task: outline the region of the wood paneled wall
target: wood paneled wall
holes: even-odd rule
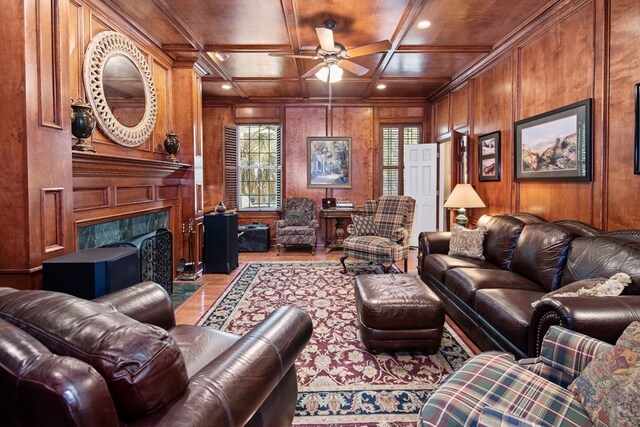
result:
[[[576,219],[604,229],[638,228],[640,214],[634,206],[640,201],[640,176],[633,175],[634,84],[640,82],[640,60],[634,52],[640,37],[640,4],[634,0],[575,0],[558,3],[538,20],[531,23],[465,74],[454,80],[448,92],[434,101],[433,139],[445,138],[449,129],[462,127],[467,122],[472,141],[469,154],[471,182],[487,205],[487,209],[474,209],[471,216],[476,219],[484,213],[528,211],[552,220]],[[518,182],[514,181],[513,148],[513,122],[587,98],[593,98],[593,181],[586,183],[562,182]],[[477,136],[497,130],[501,131],[501,180],[497,182],[477,182]],[[469,108],[463,108],[466,91],[470,97]]]
[[[221,172],[223,131],[224,124],[262,123],[280,123],[283,127],[283,142],[284,146],[283,163],[284,174],[283,187],[284,198],[307,197],[315,199],[319,208],[322,197],[333,197],[340,200],[350,200],[357,205],[363,205],[365,200],[377,197],[380,192],[380,164],[379,135],[380,123],[420,123],[428,134],[429,127],[425,106],[418,104],[392,105],[334,105],[330,108],[326,105],[257,105],[215,106],[210,99],[204,106],[204,149],[206,156],[204,183],[208,193],[205,197],[206,210],[212,209],[219,200],[223,200],[223,177]],[[353,187],[349,189],[307,188],[307,138],[314,136],[347,136],[352,138],[352,167]],[[245,224],[255,221],[271,224],[281,215],[271,212],[240,212],[239,224]],[[320,244],[324,241],[326,233],[332,239],[334,225],[321,220],[321,228],[318,234]]]
[[[40,288],[42,261],[76,250],[78,226],[169,209],[171,230],[174,234],[174,259],[184,255],[180,235],[182,222],[202,213],[203,203],[201,131],[201,101],[198,77],[193,68],[174,73],[175,62],[151,41],[142,31],[115,14],[103,2],[95,0],[22,0],[3,6],[3,16],[7,22],[0,29],[2,56],[0,70],[3,80],[0,90],[6,102],[1,105],[5,143],[4,183],[8,183],[0,194],[0,209],[5,219],[0,226],[4,239],[0,247],[0,285],[21,288]],[[119,31],[129,37],[145,55],[153,74],[157,95],[157,122],[150,138],[137,148],[125,147],[108,140],[98,128],[91,141],[99,154],[74,154],[70,148],[76,142],[71,133],[71,99],[86,98],[82,78],[84,51],[94,35],[105,30]],[[167,165],[163,144],[166,132],[177,124],[182,126],[175,128],[187,146],[177,154],[183,165]],[[175,86],[181,89],[180,99],[189,100],[189,105],[176,105]]]

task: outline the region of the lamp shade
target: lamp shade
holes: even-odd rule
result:
[[[324,82],[328,81],[331,83],[337,82],[342,79],[343,71],[338,65],[334,64],[329,65],[321,68],[315,75],[318,79]]]
[[[486,206],[470,184],[457,184],[444,205],[447,208],[482,208]]]

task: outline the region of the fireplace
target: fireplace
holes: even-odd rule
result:
[[[110,221],[94,224],[78,228],[78,250],[89,249],[99,247],[133,247],[137,249],[140,268],[140,281],[153,281],[161,285],[171,295],[173,288],[173,239],[171,233],[168,229],[169,215],[168,209],[157,212],[117,219]]]

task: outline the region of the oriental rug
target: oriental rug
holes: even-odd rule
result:
[[[417,352],[405,352],[370,354],[360,342],[353,287],[356,274],[382,273],[378,266],[362,263],[349,263],[350,275],[342,275],[339,262],[248,263],[205,317],[202,325],[243,335],[279,306],[293,304],[307,311],[312,318],[314,327],[311,339],[296,361],[299,389],[296,415],[293,424],[299,426],[368,426],[387,427],[414,426],[423,403],[438,383],[470,356],[471,352],[447,325],[439,352],[433,355]]]

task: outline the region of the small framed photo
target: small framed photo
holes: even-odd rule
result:
[[[309,188],[352,188],[351,175],[351,137],[308,137],[308,147],[307,180]]]
[[[500,139],[500,131],[496,131],[489,134],[478,136],[478,177],[479,181],[500,181],[501,166],[500,155],[501,150]]]
[[[516,122],[514,126],[514,138],[515,181],[537,180],[558,181],[591,181],[592,169],[592,133],[591,98],[573,104]]]

